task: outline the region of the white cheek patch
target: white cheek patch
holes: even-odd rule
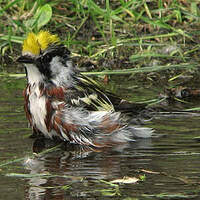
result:
[[[52,82],[53,82],[57,85],[62,85],[69,86],[73,85],[73,78],[72,76],[74,72],[73,65],[71,61],[66,61],[66,66],[61,62],[61,58],[57,56],[55,56],[50,63],[50,68],[52,75]]]

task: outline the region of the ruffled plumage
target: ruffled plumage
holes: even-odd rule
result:
[[[45,44],[45,49],[41,49],[40,55],[32,55],[31,52],[25,53],[17,60],[25,64],[28,82],[24,91],[25,107],[26,115],[33,130],[36,135],[43,135],[50,138],[57,137],[64,141],[84,145],[96,147],[112,146],[112,145],[126,142],[133,141],[137,138],[150,138],[153,132],[152,128],[136,127],[129,123],[122,113],[129,111],[135,114],[145,109],[145,104],[136,104],[125,101],[105,90],[96,82],[92,79],[81,74],[74,66],[69,56],[69,51],[62,45],[50,42],[48,45],[48,37]],[[48,32],[47,36],[51,37]],[[25,42],[29,40],[26,38]]]

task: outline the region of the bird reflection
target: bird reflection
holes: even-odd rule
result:
[[[33,177],[29,179],[26,194],[27,199],[33,200],[48,199],[66,199],[67,196],[75,196],[81,198],[88,194],[87,190],[90,188],[89,186],[94,184],[94,181],[105,180],[109,180],[120,177],[125,172],[121,172],[121,168],[126,165],[130,156],[129,148],[131,151],[131,156],[134,160],[134,153],[138,155],[138,151],[143,152],[148,148],[152,147],[150,139],[143,140],[133,143],[116,146],[112,148],[103,149],[96,149],[78,145],[62,143],[42,138],[43,139],[36,139],[33,144],[33,150],[34,156],[26,159],[24,163],[25,167]],[[135,161],[138,162],[138,157]]]

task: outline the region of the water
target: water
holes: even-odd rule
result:
[[[162,137],[144,140],[122,146],[117,146],[112,149],[107,149],[97,152],[81,149],[77,146],[56,147],[50,151],[44,152],[53,146],[50,141],[35,140],[28,137],[32,131],[28,128],[23,109],[23,105],[22,90],[25,84],[24,79],[10,79],[1,77],[0,86],[0,169],[1,176],[0,183],[0,199],[10,200],[11,199],[29,199],[33,200],[48,199],[136,199],[200,199],[200,167],[200,144],[194,138],[200,135],[200,117],[196,116],[160,117],[148,122],[147,126],[154,128],[158,134],[163,135]],[[127,176],[139,178],[145,176],[144,180],[129,184],[112,185],[109,181],[120,179]],[[146,95],[155,96],[158,89],[154,88],[154,93],[143,90],[136,93],[144,100],[150,98]],[[42,151],[43,152],[34,157],[33,151]],[[131,95],[124,94],[124,96],[130,97]],[[120,89],[116,89],[119,93]]]

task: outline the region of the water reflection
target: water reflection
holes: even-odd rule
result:
[[[133,143],[117,146],[112,149],[104,149],[100,151],[85,148],[78,146],[62,145],[50,151],[46,151],[57,145],[48,141],[30,139],[31,130],[27,126],[27,121],[25,118],[23,108],[23,101],[21,92],[25,84],[23,80],[4,81],[0,80],[0,154],[0,159],[1,163],[20,158],[28,157],[22,165],[22,161],[8,164],[0,168],[1,175],[0,184],[0,199],[29,199],[33,200],[54,199],[118,199],[133,198],[144,199],[143,194],[150,195],[164,193],[169,194],[195,194],[200,195],[199,189],[200,175],[199,160],[200,150],[199,141],[193,139],[200,135],[200,127],[199,123],[200,119],[198,115],[179,114],[175,115],[156,116],[152,121],[149,121],[147,126],[154,128],[159,135],[165,135],[165,137],[155,138],[151,140],[143,140]],[[152,174],[146,173],[146,180],[137,184],[126,185],[120,185],[120,198],[113,187],[100,181],[103,180],[109,181],[129,176],[138,178],[139,174],[144,175],[143,169],[148,171],[163,172]],[[141,98],[144,94],[146,99],[153,97],[152,90],[142,91],[133,97]],[[7,173],[16,173],[28,175],[27,177],[21,176],[7,177]],[[151,197],[146,199],[160,199]],[[33,152],[38,154],[33,156]],[[151,92],[148,97],[148,91]],[[113,197],[107,195],[114,195]],[[188,197],[187,199],[193,199]]]
[[[121,171],[127,159],[126,151],[127,153],[131,147],[132,151],[131,159],[134,159],[134,154],[136,157],[135,163],[142,162],[148,164],[148,160],[138,159],[138,155],[144,155],[145,151],[152,148],[151,139],[144,139],[131,144],[120,145],[113,148],[103,149],[91,149],[87,147],[83,147],[78,145],[62,145],[54,151],[45,153],[39,153],[39,151],[45,152],[46,147],[53,147],[53,143],[49,140],[40,139],[42,140],[35,140],[33,146],[33,150],[38,152],[33,158],[27,158],[24,163],[25,167],[33,177],[28,180],[27,197],[30,199],[53,199],[53,195],[57,199],[65,199],[67,190],[63,189],[68,185],[73,186],[73,194],[77,196],[84,196],[83,192],[79,194],[84,185],[91,184],[95,181],[102,180],[108,180],[121,177],[124,172]]]

